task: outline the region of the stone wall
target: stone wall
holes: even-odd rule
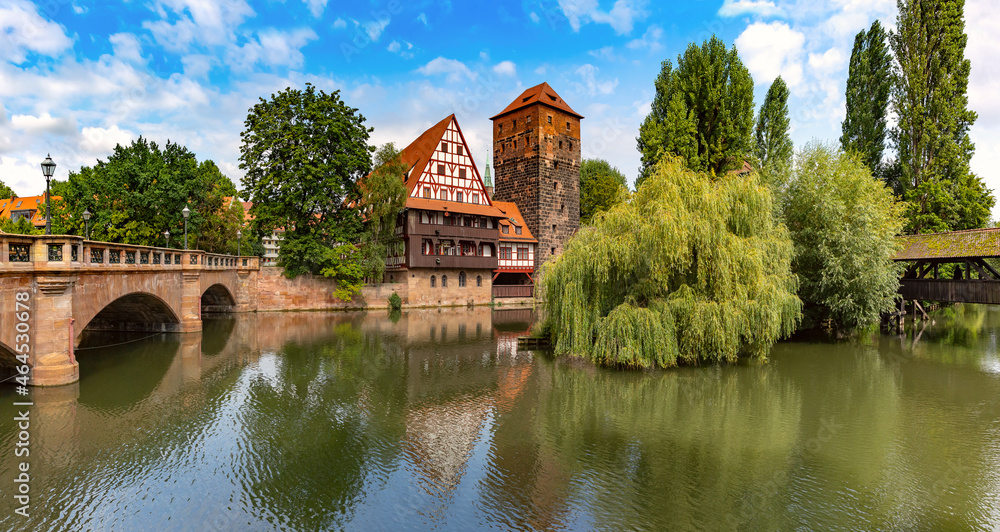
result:
[[[286,278],[282,273],[282,268],[262,266],[258,274],[256,295],[258,311],[302,310],[350,309],[369,308],[387,308],[390,295],[395,291],[406,305],[408,298],[408,285],[404,283],[369,285],[363,288],[362,293],[349,302],[342,301],[334,296],[337,285],[333,280],[308,274],[300,275],[293,279]]]
[[[408,297],[404,303],[411,307],[425,307],[467,305],[471,302],[475,305],[484,305],[491,303],[492,293],[492,271],[487,269],[469,269],[461,270],[457,269],[437,268],[431,269],[419,268],[400,273],[407,275]],[[466,287],[458,286],[461,272],[466,273]],[[442,286],[442,279],[447,276],[447,286]],[[477,286],[477,277],[481,278],[481,286]],[[434,286],[431,288],[430,281],[434,276]]]

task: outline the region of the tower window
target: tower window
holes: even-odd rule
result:
[[[556,224],[553,224],[552,227],[552,232],[556,232],[556,228],[557,228]]]
[[[549,115],[547,117],[548,124],[552,125],[552,117],[553,116]]]
[[[557,191],[559,187],[559,183],[557,182],[553,182],[554,190],[556,190]]]
[[[563,142],[561,141],[559,141],[559,149],[562,149],[563,147]]]
[[[442,142],[441,146],[441,150],[445,153],[449,152],[448,151],[448,143],[446,142]]]
[[[558,170],[559,166],[559,162],[557,161],[556,160],[553,164],[555,170]]]
[[[556,252],[556,249],[557,248],[553,247],[551,249],[551,253],[553,256]]]
[[[517,121],[515,118],[512,123],[512,129],[515,129],[516,131],[517,125]]]
[[[568,142],[568,149],[571,150],[573,149],[573,144],[572,142]]]
[[[517,149],[517,142],[516,138],[513,142],[513,148],[516,149]]]
[[[563,203],[560,207],[560,212],[565,212],[565,206]]]
[[[568,120],[566,123],[566,129],[569,130],[570,128],[570,123]]]

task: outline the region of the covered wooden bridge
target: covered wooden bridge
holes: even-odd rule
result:
[[[900,283],[899,293],[904,300],[924,300],[950,302],[1000,304],[1000,274],[997,270],[1000,262],[990,260],[1000,258],[1000,228],[991,228],[898,237],[903,246],[893,259],[908,264]]]

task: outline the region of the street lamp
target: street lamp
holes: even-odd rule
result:
[[[241,230],[237,229],[238,245],[238,256],[241,256],[241,234],[242,236]]]
[[[169,242],[170,234],[169,230],[165,230],[163,234],[164,234],[166,243],[164,247],[169,248]]]
[[[45,235],[51,235],[50,201],[50,180],[54,173],[56,165],[48,154],[46,158],[41,164],[42,170],[46,180],[46,216]]]
[[[189,216],[191,211],[186,205],[182,211],[182,213],[184,220],[184,249],[187,250],[188,248],[187,234],[188,230],[187,225]]]
[[[86,210],[82,213],[82,216],[85,221],[85,239],[89,240],[89,221],[91,217],[91,214],[88,209],[84,209]]]

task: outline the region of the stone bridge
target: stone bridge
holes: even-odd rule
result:
[[[79,380],[78,364],[73,351],[84,329],[162,332],[194,332],[202,330],[201,312],[242,312],[256,310],[257,297],[256,284],[259,267],[258,258],[209,254],[203,251],[136,246],[85,240],[81,237],[64,235],[38,236],[2,234],[0,238],[0,375],[10,375],[11,368],[18,364],[15,353],[28,353],[31,370],[30,384],[41,386],[67,384]]]

